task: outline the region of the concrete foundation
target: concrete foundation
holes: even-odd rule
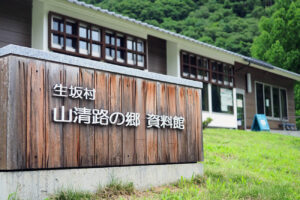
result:
[[[89,191],[93,192],[97,190],[100,186],[104,186],[110,183],[114,179],[124,183],[132,182],[136,189],[144,190],[153,187],[175,182],[182,177],[186,178],[190,178],[194,175],[203,175],[203,165],[200,163],[194,163],[190,164],[155,165],[141,166],[120,167],[100,168],[69,169],[53,170],[22,171],[12,172],[0,172],[0,199],[7,199],[10,193],[17,192],[19,199],[30,199],[34,200],[39,199],[43,199],[56,192],[63,189],[69,189]]]

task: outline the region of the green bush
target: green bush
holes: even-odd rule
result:
[[[203,130],[207,128],[209,124],[213,121],[212,118],[208,117],[208,119],[207,117],[205,121],[203,121]]]

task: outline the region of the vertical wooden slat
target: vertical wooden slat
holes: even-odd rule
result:
[[[79,144],[80,146],[79,137],[79,125],[74,123],[66,123],[64,124],[63,125],[63,163],[64,167],[75,167],[79,166],[80,155],[80,151]],[[80,85],[79,76],[79,68],[66,65],[64,65],[64,85],[68,87],[73,86],[73,87],[78,86]],[[65,110],[66,114],[68,110],[73,108],[75,107],[79,107],[79,100],[68,97],[63,100],[65,108]]]
[[[127,165],[134,164],[136,163],[135,148],[135,127],[133,126],[126,126],[127,122],[125,120],[125,124],[123,126],[122,138],[123,146],[123,165]],[[135,97],[134,99],[135,91],[135,82],[133,78],[131,78],[123,76],[122,79],[123,82],[122,87],[122,113],[126,116],[127,111],[128,112],[135,112]]]
[[[156,163],[158,158],[157,145],[157,135],[158,133],[157,128],[153,127],[146,130],[147,153],[147,164]],[[156,114],[156,84],[157,83],[148,81],[147,83],[146,100],[146,113],[149,114]]]
[[[186,162],[187,158],[187,125],[188,127],[186,112],[186,88],[177,86],[177,89],[178,91],[176,95],[177,96],[176,101],[177,112],[177,116],[183,117],[185,119],[184,126],[184,130],[178,130],[178,161],[182,163],[185,162]]]
[[[15,57],[11,56],[8,59],[9,67],[9,84],[8,103],[8,121],[7,144],[7,169],[22,169],[26,168],[26,102],[26,88],[27,74],[26,70],[27,66],[27,59],[19,59]]]
[[[109,131],[109,164],[112,165],[121,165],[123,156],[122,151],[122,127],[120,126],[115,125],[111,125]],[[121,100],[122,94],[122,87],[121,76],[117,75],[110,75],[109,78],[110,85],[109,92],[109,101],[110,99],[109,105],[109,109],[110,113],[116,112],[120,112],[121,110],[121,106],[122,98]]]
[[[194,106],[194,115],[195,113],[194,125],[192,125],[196,128],[194,128],[195,140],[195,154],[196,160],[194,161],[199,161],[199,153],[200,133],[198,129],[199,124],[198,120],[199,120],[198,114],[199,116],[200,110],[200,104],[199,93],[197,89],[193,89]]]
[[[196,120],[197,124],[196,125],[196,136],[197,154],[197,161],[203,161],[203,154],[202,131],[202,110],[201,105],[202,101],[201,94],[201,90],[195,89],[195,104]]]
[[[46,127],[45,125],[46,131],[45,136],[46,142],[45,140],[46,150],[46,168],[52,168],[63,167],[63,132],[62,127],[63,129],[63,123],[54,123],[52,117],[52,109],[55,108],[59,110],[62,105],[63,101],[63,97],[53,97],[53,86],[56,84],[63,84],[63,65],[54,63],[46,62],[46,85],[45,83],[46,91],[45,95],[46,97],[45,113],[46,121]]]
[[[80,127],[80,166],[93,166],[94,164],[94,159],[95,151],[94,153],[95,148],[94,133],[94,126],[90,125],[86,125],[82,123],[79,127]],[[94,87],[94,71],[92,70],[85,69],[81,68],[80,71],[80,83],[81,87],[91,89],[95,88]],[[87,100],[83,99],[85,100],[80,100],[80,108],[94,109],[94,101],[90,100]]]
[[[7,137],[8,129],[7,125],[8,119],[7,120],[9,110],[8,109],[8,95],[9,79],[8,62],[8,58],[1,58],[0,61],[0,111],[1,115],[0,116],[0,144],[0,170],[3,170],[7,169]]]
[[[140,79],[136,79],[135,103],[135,106],[136,112],[140,113],[141,124],[135,130],[135,141],[136,159],[136,163],[139,164],[146,164],[147,157],[146,154],[147,153],[146,148],[146,118],[146,90],[147,90],[146,85],[147,81]]]
[[[172,163],[176,163],[178,160],[178,149],[177,142],[177,130],[173,129],[168,127],[168,147],[170,158],[170,162]],[[176,86],[167,84],[167,88],[168,104],[167,106],[168,110],[168,115],[174,117],[176,114]]]
[[[45,147],[45,92],[45,63],[41,61],[36,61],[30,60],[27,67],[28,68],[27,91],[27,160],[27,168],[41,168],[45,167],[46,162]]]
[[[168,147],[168,140],[167,129],[159,129],[158,132],[158,162],[161,163],[165,163],[169,162],[170,158]],[[166,84],[162,83],[158,83],[157,90],[157,114],[161,116],[162,115],[168,115],[167,103],[167,99]]]
[[[105,166],[109,165],[109,139],[108,141],[109,135],[108,128],[109,127],[105,126],[96,125],[95,128],[95,164],[98,166]],[[109,89],[108,80],[108,74],[103,72],[96,72],[95,75],[95,87],[96,91],[95,106],[96,109],[103,109],[108,110],[109,106],[108,105],[108,93]]]
[[[196,158],[195,153],[196,149],[195,140],[195,131],[194,104],[194,100],[193,89],[189,88],[187,88],[187,96],[186,105],[187,115],[186,119],[188,124],[187,124],[186,128],[187,134],[187,161],[190,162],[195,162]]]

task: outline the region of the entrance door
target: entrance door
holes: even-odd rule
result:
[[[245,106],[244,92],[237,92],[236,97],[237,103],[236,101],[237,109],[237,121],[238,129],[245,129],[245,110],[244,106]]]

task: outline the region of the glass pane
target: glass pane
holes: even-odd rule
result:
[[[52,30],[60,31],[63,32],[64,31],[63,24],[64,26],[63,21],[62,19],[54,18],[53,19],[52,26]]]
[[[229,74],[228,65],[224,64],[223,66],[223,70],[224,74],[228,75]]]
[[[109,44],[114,45],[115,45],[115,37],[113,36],[112,35],[110,39],[112,40],[110,41],[111,43]]]
[[[96,57],[100,57],[101,55],[101,49],[100,45],[94,44],[92,44],[92,56]]]
[[[115,57],[115,49],[111,48],[106,48],[106,52],[105,50],[106,53],[105,58],[109,60],[113,60]]]
[[[197,66],[201,68],[204,67],[203,60],[202,58],[198,57],[197,58]]]
[[[125,60],[125,52],[122,50],[118,50],[117,53],[117,61],[120,62],[124,62]]]
[[[228,67],[229,75],[233,75],[233,67],[231,66]]]
[[[62,47],[63,49],[64,41],[64,37],[56,34],[52,34],[52,47],[61,49]]]
[[[75,52],[77,47],[76,42],[77,40],[73,38],[66,38],[66,50],[68,51]]]
[[[239,128],[240,128],[244,129],[245,121],[244,116],[245,118],[244,111],[244,95],[242,94],[236,94],[237,102],[237,120]]]
[[[84,41],[80,41],[79,44],[80,49],[79,47],[79,53],[88,55],[89,54],[89,50],[88,43]]]
[[[192,65],[196,65],[196,57],[194,56],[190,56],[190,64]]]
[[[101,36],[100,32],[101,34],[100,30],[97,30],[93,29],[92,32],[92,40],[97,41],[101,41],[101,39],[100,34]]]
[[[257,114],[264,114],[264,107],[263,92],[263,85],[258,83],[256,83],[256,98],[257,110]]]
[[[144,56],[142,55],[138,55],[137,60],[138,58],[138,66],[143,67],[144,67]]]
[[[284,119],[288,119],[287,114],[287,104],[286,91],[282,89],[280,89],[281,103],[281,110],[282,118]]]
[[[137,64],[136,63],[136,54],[135,54],[128,52],[127,55],[127,63],[133,65]]]
[[[189,72],[190,74],[189,70],[189,66],[188,65],[184,65],[183,68],[183,76],[185,77],[189,77]]]
[[[67,22],[66,25],[66,33],[69,34],[76,35],[76,29],[77,31],[76,24],[71,22]]]
[[[188,64],[189,64],[189,59],[188,55],[184,54],[183,55],[183,63]]]
[[[133,41],[131,39],[127,39],[127,49],[132,50],[133,50],[133,46],[132,48],[133,44]]]
[[[197,74],[197,72],[196,68],[192,67],[191,66],[191,71],[190,78],[196,78]]]
[[[214,85],[212,85],[212,104],[213,112],[219,112],[233,114],[233,94],[232,89],[222,88],[218,86]]]
[[[221,63],[216,64],[218,65],[218,72],[223,73],[223,64]]]
[[[218,86],[214,85],[212,85],[212,108],[213,112],[221,112],[221,106],[220,91]]]
[[[198,79],[202,80],[205,72],[200,69],[198,69],[197,79]]]
[[[125,47],[125,39],[122,37],[117,37],[117,46],[120,47]]]
[[[225,75],[223,76],[224,78],[224,85],[228,85],[229,83],[229,77]]]
[[[212,62],[212,71],[218,71],[218,67],[216,62]]]
[[[279,93],[279,89],[277,88],[273,88],[273,107],[274,115],[272,115],[276,118],[280,118],[280,102]]]
[[[106,33],[105,38],[105,42],[106,44],[110,44],[110,35],[107,35]]]
[[[223,83],[223,75],[222,74],[218,74],[218,83],[221,84]]]
[[[82,26],[80,26],[79,29],[79,33],[80,37],[85,38],[87,38],[87,28]]]
[[[212,82],[216,82],[217,78],[217,74],[216,73],[212,73]]]
[[[208,69],[208,60],[206,59],[204,59],[204,68]]]
[[[207,83],[203,83],[202,94],[202,109],[203,111],[207,111],[209,110],[208,99],[208,85]]]
[[[144,52],[144,46],[143,41],[138,40],[137,45],[137,51],[140,52]]]
[[[264,89],[265,101],[264,100],[265,104],[265,112],[266,116],[270,116],[271,118],[272,114],[272,110],[271,95],[271,90],[270,86],[268,86],[264,85]]]
[[[136,42],[134,40],[132,44],[133,45],[132,48],[135,52],[136,50]]]
[[[209,80],[209,72],[204,72],[204,80],[207,81]]]

